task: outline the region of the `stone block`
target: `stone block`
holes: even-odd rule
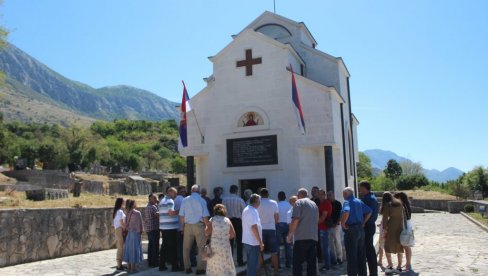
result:
[[[448,212],[451,213],[459,213],[464,210],[465,205],[470,204],[470,202],[466,201],[449,201],[448,204]]]
[[[54,257],[59,242],[58,237],[57,235],[53,235],[48,237],[46,242],[47,244],[47,246],[49,257]]]
[[[42,189],[38,189],[34,190],[26,191],[26,195],[27,199],[36,201],[51,200],[57,199],[68,198],[69,197],[68,192],[68,190],[62,189],[56,189],[44,188]]]

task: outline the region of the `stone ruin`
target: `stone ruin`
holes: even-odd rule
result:
[[[36,201],[51,200],[60,199],[69,197],[68,190],[64,189],[60,189],[42,188],[43,189],[38,189],[26,191],[26,195],[27,199]]]

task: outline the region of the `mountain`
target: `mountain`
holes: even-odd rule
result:
[[[0,70],[4,72],[6,77],[6,85],[0,89],[0,106],[2,106],[2,112],[6,113],[6,118],[36,121],[62,119],[87,122],[97,119],[104,120],[124,119],[157,121],[167,119],[176,119],[179,115],[176,109],[176,103],[170,101],[160,97],[148,91],[125,85],[113,86],[96,89],[85,84],[71,80],[54,71],[13,45],[8,43],[5,48],[0,51]]]
[[[364,153],[370,158],[373,169],[377,173],[382,171],[386,166],[387,162],[391,159],[393,159],[400,163],[404,161],[410,161],[409,159],[398,155],[392,151],[388,151],[379,149],[374,149],[372,150],[365,150]],[[465,172],[453,167],[451,167],[441,171],[434,169],[430,170],[428,169],[424,169],[425,176],[430,180],[442,183],[451,180],[455,180]]]
[[[407,158],[402,157],[391,151],[387,151],[378,149],[375,149],[371,150],[365,150],[364,152],[371,160],[371,164],[373,168],[377,168],[383,170],[386,166],[387,162],[392,159],[393,159],[400,163],[400,162],[408,160]]]
[[[425,170],[425,174],[428,179],[434,181],[441,183],[446,182],[450,180],[454,180],[458,178],[465,172],[453,167],[450,167],[446,169],[442,171],[441,171],[434,169],[430,170],[424,169]]]

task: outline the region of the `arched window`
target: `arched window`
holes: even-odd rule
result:
[[[242,115],[239,119],[238,123],[238,127],[248,127],[260,125],[264,125],[264,121],[262,116],[259,113],[255,112],[246,112],[246,113]]]

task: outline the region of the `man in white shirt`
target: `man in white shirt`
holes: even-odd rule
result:
[[[292,258],[291,251],[291,244],[287,243],[286,240],[288,234],[289,226],[287,220],[288,211],[291,209],[291,206],[286,199],[286,194],[282,190],[278,194],[278,206],[279,220],[276,226],[276,232],[279,245],[285,245],[285,264],[287,268],[291,267],[291,262]],[[280,263],[280,250],[278,250],[278,259]]]
[[[276,224],[278,223],[279,219],[278,205],[276,201],[269,199],[269,192],[266,188],[262,188],[260,192],[261,198],[261,203],[258,209],[259,214],[263,230],[262,233],[264,246],[265,244],[265,249],[272,254],[271,257],[275,275],[279,274],[278,273],[278,256],[279,246],[276,234]]]
[[[258,266],[259,262],[259,255],[264,249],[264,245],[262,241],[262,227],[259,215],[257,209],[260,205],[260,196],[256,194],[252,194],[249,200],[249,204],[244,210],[242,214],[242,227],[243,231],[242,240],[243,245],[246,252],[247,261],[247,265],[246,276],[253,276],[257,275]]]
[[[236,234],[234,239],[230,241],[233,253],[234,245],[234,241],[236,244],[237,250],[237,260],[238,266],[244,266],[243,258],[242,235],[242,221],[241,219],[242,213],[246,205],[243,199],[237,195],[238,191],[238,185],[231,185],[230,190],[230,195],[223,198],[222,204],[226,207],[227,211],[227,216],[230,220],[234,228]]]

